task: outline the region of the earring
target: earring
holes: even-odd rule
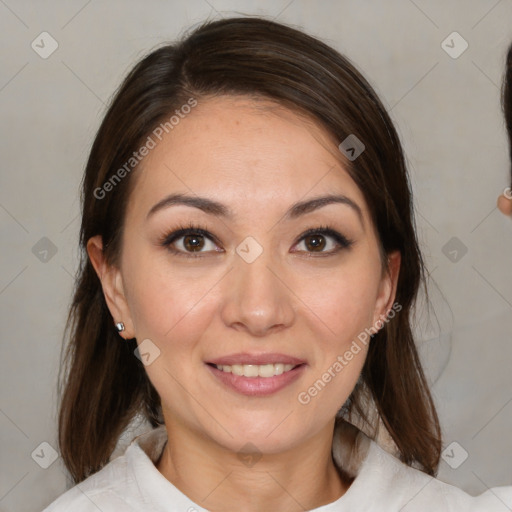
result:
[[[116,328],[118,332],[120,332],[124,331],[125,327],[123,323],[122,322],[118,322],[117,324],[116,322]]]

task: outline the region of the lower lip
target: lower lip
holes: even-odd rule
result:
[[[249,396],[267,396],[277,392],[284,388],[299,378],[307,367],[304,363],[280,375],[266,378],[262,377],[252,377],[238,376],[218,369],[214,366],[208,365],[207,366],[214,376],[220,380],[223,384],[241,394]]]

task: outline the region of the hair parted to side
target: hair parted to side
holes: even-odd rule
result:
[[[432,475],[436,473],[441,451],[441,434],[437,413],[417,354],[410,323],[410,312],[425,274],[414,226],[411,191],[401,144],[393,124],[373,89],[349,61],[324,43],[296,29],[268,20],[250,17],[205,22],[176,44],[160,47],[141,60],[127,76],[114,97],[93,143],[82,184],[82,221],[80,233],[81,260],[65,333],[69,333],[69,343],[63,354],[59,390],[60,400],[59,441],[62,457],[76,484],[107,464],[121,433],[137,413],[142,413],[153,426],[163,423],[159,396],[147,377],[143,364],[134,355],[136,340],[123,341],[118,337],[98,279],[86,251],[87,240],[96,235],[102,236],[107,261],[114,266],[118,263],[125,211],[137,167],[99,200],[94,193],[126,163],[155,127],[191,98],[199,102],[211,96],[236,94],[267,98],[312,118],[328,132],[337,145],[353,133],[366,145],[364,152],[351,163],[340,154],[340,160],[364,195],[378,234],[384,272],[387,265],[386,254],[398,249],[402,256],[395,300],[402,306],[401,312],[373,337],[361,377],[373,396],[379,415],[397,446],[402,460]],[[364,408],[355,388],[349,406],[365,417]]]
[[[502,104],[505,118],[505,122],[508,136],[510,163],[510,186],[512,189],[512,43],[508,49],[506,60],[506,68],[503,82],[502,95]]]

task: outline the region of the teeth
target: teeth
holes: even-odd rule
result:
[[[253,365],[249,364],[243,365],[215,365],[217,369],[227,373],[233,373],[234,375],[248,377],[262,377],[266,378],[276,376],[293,369],[296,365],[290,364],[276,363],[278,364]]]

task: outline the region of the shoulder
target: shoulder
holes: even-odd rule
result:
[[[167,438],[165,429],[163,426],[138,435],[133,439],[122,455],[118,456],[106,465],[99,471],[73,487],[63,494],[42,512],[101,512],[131,512],[145,510],[155,510],[152,496],[155,492],[161,496],[166,496],[170,493],[176,493],[175,489],[155,468],[154,463],[159,457]]]
[[[126,462],[126,456],[122,455],[109,463],[98,472],[68,490],[46,508],[42,512],[98,512],[98,510],[115,510],[121,512],[131,512],[135,510],[129,503],[129,496],[125,493],[129,487],[130,480]]]
[[[377,442],[353,425],[346,422],[336,425],[337,430],[333,442],[333,457],[339,468],[354,480],[343,498],[342,503],[350,509],[367,510],[414,512],[429,512],[436,510],[447,512],[512,512],[512,486],[497,487],[490,489],[478,496],[473,496],[452,485],[448,484],[402,462],[398,457],[398,448],[385,436],[380,436]]]
[[[419,512],[435,510],[440,510],[448,512],[504,512],[512,510],[512,486],[500,487],[493,488],[478,496],[472,496],[460,489],[428,475],[420,470],[408,466],[373,442],[372,442],[367,458],[361,472],[365,476],[366,485],[373,480],[372,488],[376,491],[376,503],[386,503],[390,510],[401,510],[401,512]]]

